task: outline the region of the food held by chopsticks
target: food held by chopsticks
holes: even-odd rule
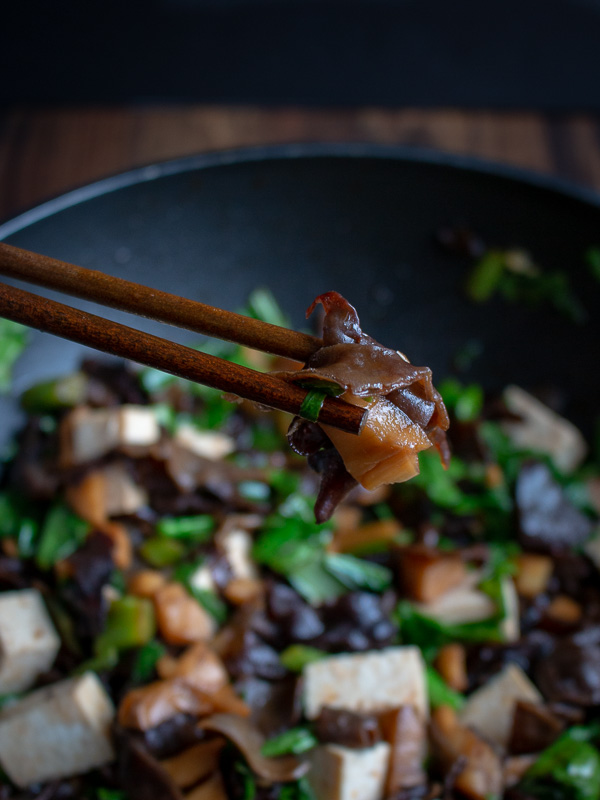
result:
[[[434,447],[438,450],[444,466],[448,466],[450,454],[445,433],[450,423],[442,398],[433,386],[431,370],[427,367],[414,367],[403,354],[381,345],[362,331],[356,310],[336,291],[318,296],[308,310],[307,317],[320,302],[324,306],[323,344],[309,359],[302,370],[285,374],[287,379],[323,394],[341,395],[346,401],[366,408],[369,413],[357,438],[325,425],[318,425],[318,413],[314,423],[298,418],[292,424],[288,436],[291,446],[299,453],[306,456],[321,476],[321,488],[315,509],[317,521],[322,522],[329,518],[342,497],[358,483],[371,491],[382,485],[406,481],[419,473],[418,452]]]
[[[78,372],[32,387],[21,399],[28,418],[0,485],[0,796],[4,800],[87,798],[91,800],[384,800],[597,799],[600,792],[600,636],[600,538],[598,534],[600,471],[576,428],[524,390],[509,386],[500,397],[486,396],[480,386],[446,379],[440,387],[452,424],[447,432],[453,455],[446,471],[432,443],[446,456],[444,409],[426,371],[392,355],[392,380],[363,385],[353,362],[364,351],[387,358],[360,330],[353,310],[337,295],[328,295],[324,346],[303,370],[285,378],[317,381],[311,391],[337,387],[391,403],[410,420],[408,444],[426,442],[416,476],[412,449],[404,482],[365,491],[356,481],[372,471],[338,472],[347,492],[325,524],[313,520],[325,483],[286,445],[287,415],[225,401],[221,392],[150,368],[85,361]],[[333,433],[310,421],[293,424],[290,437],[313,438],[311,464],[336,458]],[[227,346],[229,358],[248,363],[257,357],[242,346]],[[279,365],[261,353],[262,369]],[[328,359],[329,347],[344,357]]]

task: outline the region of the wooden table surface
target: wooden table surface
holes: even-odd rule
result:
[[[190,106],[18,109],[0,111],[0,219],[5,219],[37,203],[77,186],[133,167],[195,153],[234,147],[271,143],[321,141],[376,142],[434,148],[448,152],[466,154],[558,176],[600,190],[600,117],[585,115],[551,116],[537,113],[442,110],[388,110],[369,108],[352,110],[270,109],[251,107]]]

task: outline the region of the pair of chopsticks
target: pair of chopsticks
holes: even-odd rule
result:
[[[108,353],[299,416],[308,391],[271,375],[240,366],[190,348],[25,291],[0,282],[0,316]],[[111,276],[54,259],[0,242],[0,274],[15,279],[62,292],[66,294],[272,354],[303,362],[321,346],[322,342],[317,338]],[[318,421],[357,435],[367,414],[364,409],[327,396],[319,413]]]

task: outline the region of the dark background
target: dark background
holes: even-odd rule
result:
[[[176,102],[286,104],[341,107],[359,105],[518,109],[533,108],[545,111],[600,111],[600,0],[400,0],[352,2],[280,0],[276,2],[241,0],[148,0],[144,2],[64,2],[15,0],[3,11],[0,32],[0,106],[21,103],[121,103]]]

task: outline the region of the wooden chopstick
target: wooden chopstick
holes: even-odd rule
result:
[[[257,350],[303,362],[321,346],[322,342],[318,338],[171,294],[22,249],[0,242],[0,274],[87,300],[217,338],[238,343]]]
[[[308,391],[267,373],[261,373],[161,338],[5,284],[0,283],[0,316],[87,346],[155,368],[298,416]],[[358,434],[366,417],[365,409],[344,402],[336,398],[326,397],[319,413],[319,421],[353,434]]]

